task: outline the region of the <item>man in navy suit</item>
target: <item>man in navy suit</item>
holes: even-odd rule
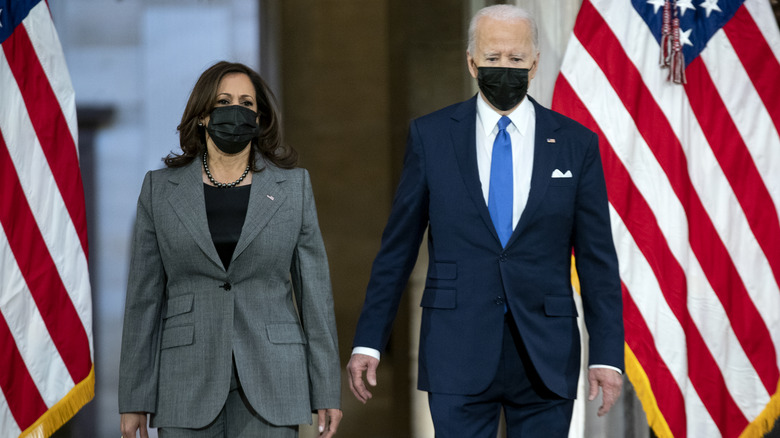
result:
[[[380,351],[386,346],[397,310],[426,228],[428,232],[429,267],[422,302],[418,389],[429,392],[429,403],[437,437],[496,437],[501,410],[505,413],[508,437],[532,436],[567,437],[580,369],[580,341],[571,283],[570,262],[573,251],[580,280],[585,321],[590,335],[588,377],[592,401],[602,387],[603,399],[598,415],[607,413],[621,392],[624,361],[621,289],[610,226],[607,196],[596,135],[576,122],[541,106],[526,95],[528,83],[537,73],[539,58],[537,28],[529,13],[512,5],[496,5],[478,11],[469,27],[468,69],[479,85],[479,95],[411,122],[403,172],[373,268],[348,367],[352,392],[364,404],[371,396],[363,381],[364,370],[370,385],[375,385]]]

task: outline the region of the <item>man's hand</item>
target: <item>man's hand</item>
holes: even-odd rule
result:
[[[342,411],[339,409],[321,409],[317,411],[319,432],[318,438],[330,438],[335,435],[339,424],[343,415]]]
[[[142,412],[136,413],[121,413],[120,427],[122,438],[136,438],[136,431],[140,431],[140,438],[148,438],[147,425],[147,414]]]
[[[589,395],[588,399],[591,401],[597,397],[600,386],[602,389],[602,404],[599,409],[597,414],[599,417],[607,414],[618,398],[620,394],[623,382],[622,374],[612,369],[606,368],[591,368],[588,373],[589,389]]]
[[[359,354],[355,354],[351,356],[347,368],[349,376],[349,384],[352,392],[358,400],[365,404],[372,396],[371,392],[366,387],[363,380],[363,371],[366,371],[366,377],[369,385],[376,386],[376,372],[379,362],[376,358],[367,355]]]

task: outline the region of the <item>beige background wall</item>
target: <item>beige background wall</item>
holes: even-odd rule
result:
[[[281,18],[278,27],[280,86],[287,140],[300,151],[303,165],[311,172],[323,232],[331,263],[343,364],[347,361],[373,258],[377,251],[401,167],[408,121],[412,118],[467,97],[471,92],[465,69],[463,24],[469,15],[468,2],[433,0],[423,2],[410,0],[327,0],[314,2],[306,0],[285,0],[278,3]],[[389,351],[382,356],[378,386],[370,403],[364,406],[357,403],[344,382],[344,408],[346,415],[339,436],[413,437],[409,407],[413,378],[410,374],[409,316],[402,310],[399,315]],[[403,305],[408,308],[412,300],[409,296]]]

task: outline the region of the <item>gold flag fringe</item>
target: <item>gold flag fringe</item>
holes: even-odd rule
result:
[[[85,379],[75,385],[73,389],[64,397],[47,411],[34,423],[28,428],[22,432],[19,438],[48,438],[68,421],[85,405],[94,398],[95,379],[94,372],[94,363],[89,374]]]
[[[625,347],[625,363],[627,376],[632,384],[644,411],[649,425],[658,438],[674,438],[671,430],[666,420],[661,413],[651,387],[649,379],[642,366],[626,342]]]
[[[626,354],[626,372],[635,390],[645,412],[650,426],[658,438],[673,438],[671,431],[658,406],[650,385],[649,380],[641,365],[627,344],[625,348]],[[760,438],[767,434],[773,427],[780,415],[780,380],[776,391],[764,409],[740,434],[740,438]]]
[[[767,434],[773,427],[780,416],[780,381],[779,379],[775,393],[771,398],[769,402],[762,412],[747,427],[740,436],[740,438],[760,438]]]

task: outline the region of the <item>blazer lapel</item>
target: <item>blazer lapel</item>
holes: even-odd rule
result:
[[[171,194],[169,201],[180,220],[204,253],[219,267],[223,267],[222,263],[217,252],[210,232],[206,213],[204,192],[201,169],[201,160],[196,158],[193,162],[172,175],[168,180],[178,186]]]
[[[552,167],[559,150],[556,143],[548,143],[546,139],[555,137],[554,133],[560,125],[551,117],[549,110],[541,106],[529,96],[529,98],[534,105],[536,118],[535,128],[534,159],[530,190],[528,199],[519,221],[506,247],[512,244],[527,225],[535,210],[543,200],[551,177],[549,171]]]
[[[285,180],[284,174],[267,165],[264,170],[253,174],[248,207],[247,212],[238,243],[232,257],[232,262],[239,256],[266,225],[286,199],[285,195],[279,183]]]
[[[480,180],[476,155],[476,103],[477,95],[460,105],[452,115],[451,141],[454,149],[456,158],[467,192],[484,223],[496,240],[500,242],[485,201]]]

